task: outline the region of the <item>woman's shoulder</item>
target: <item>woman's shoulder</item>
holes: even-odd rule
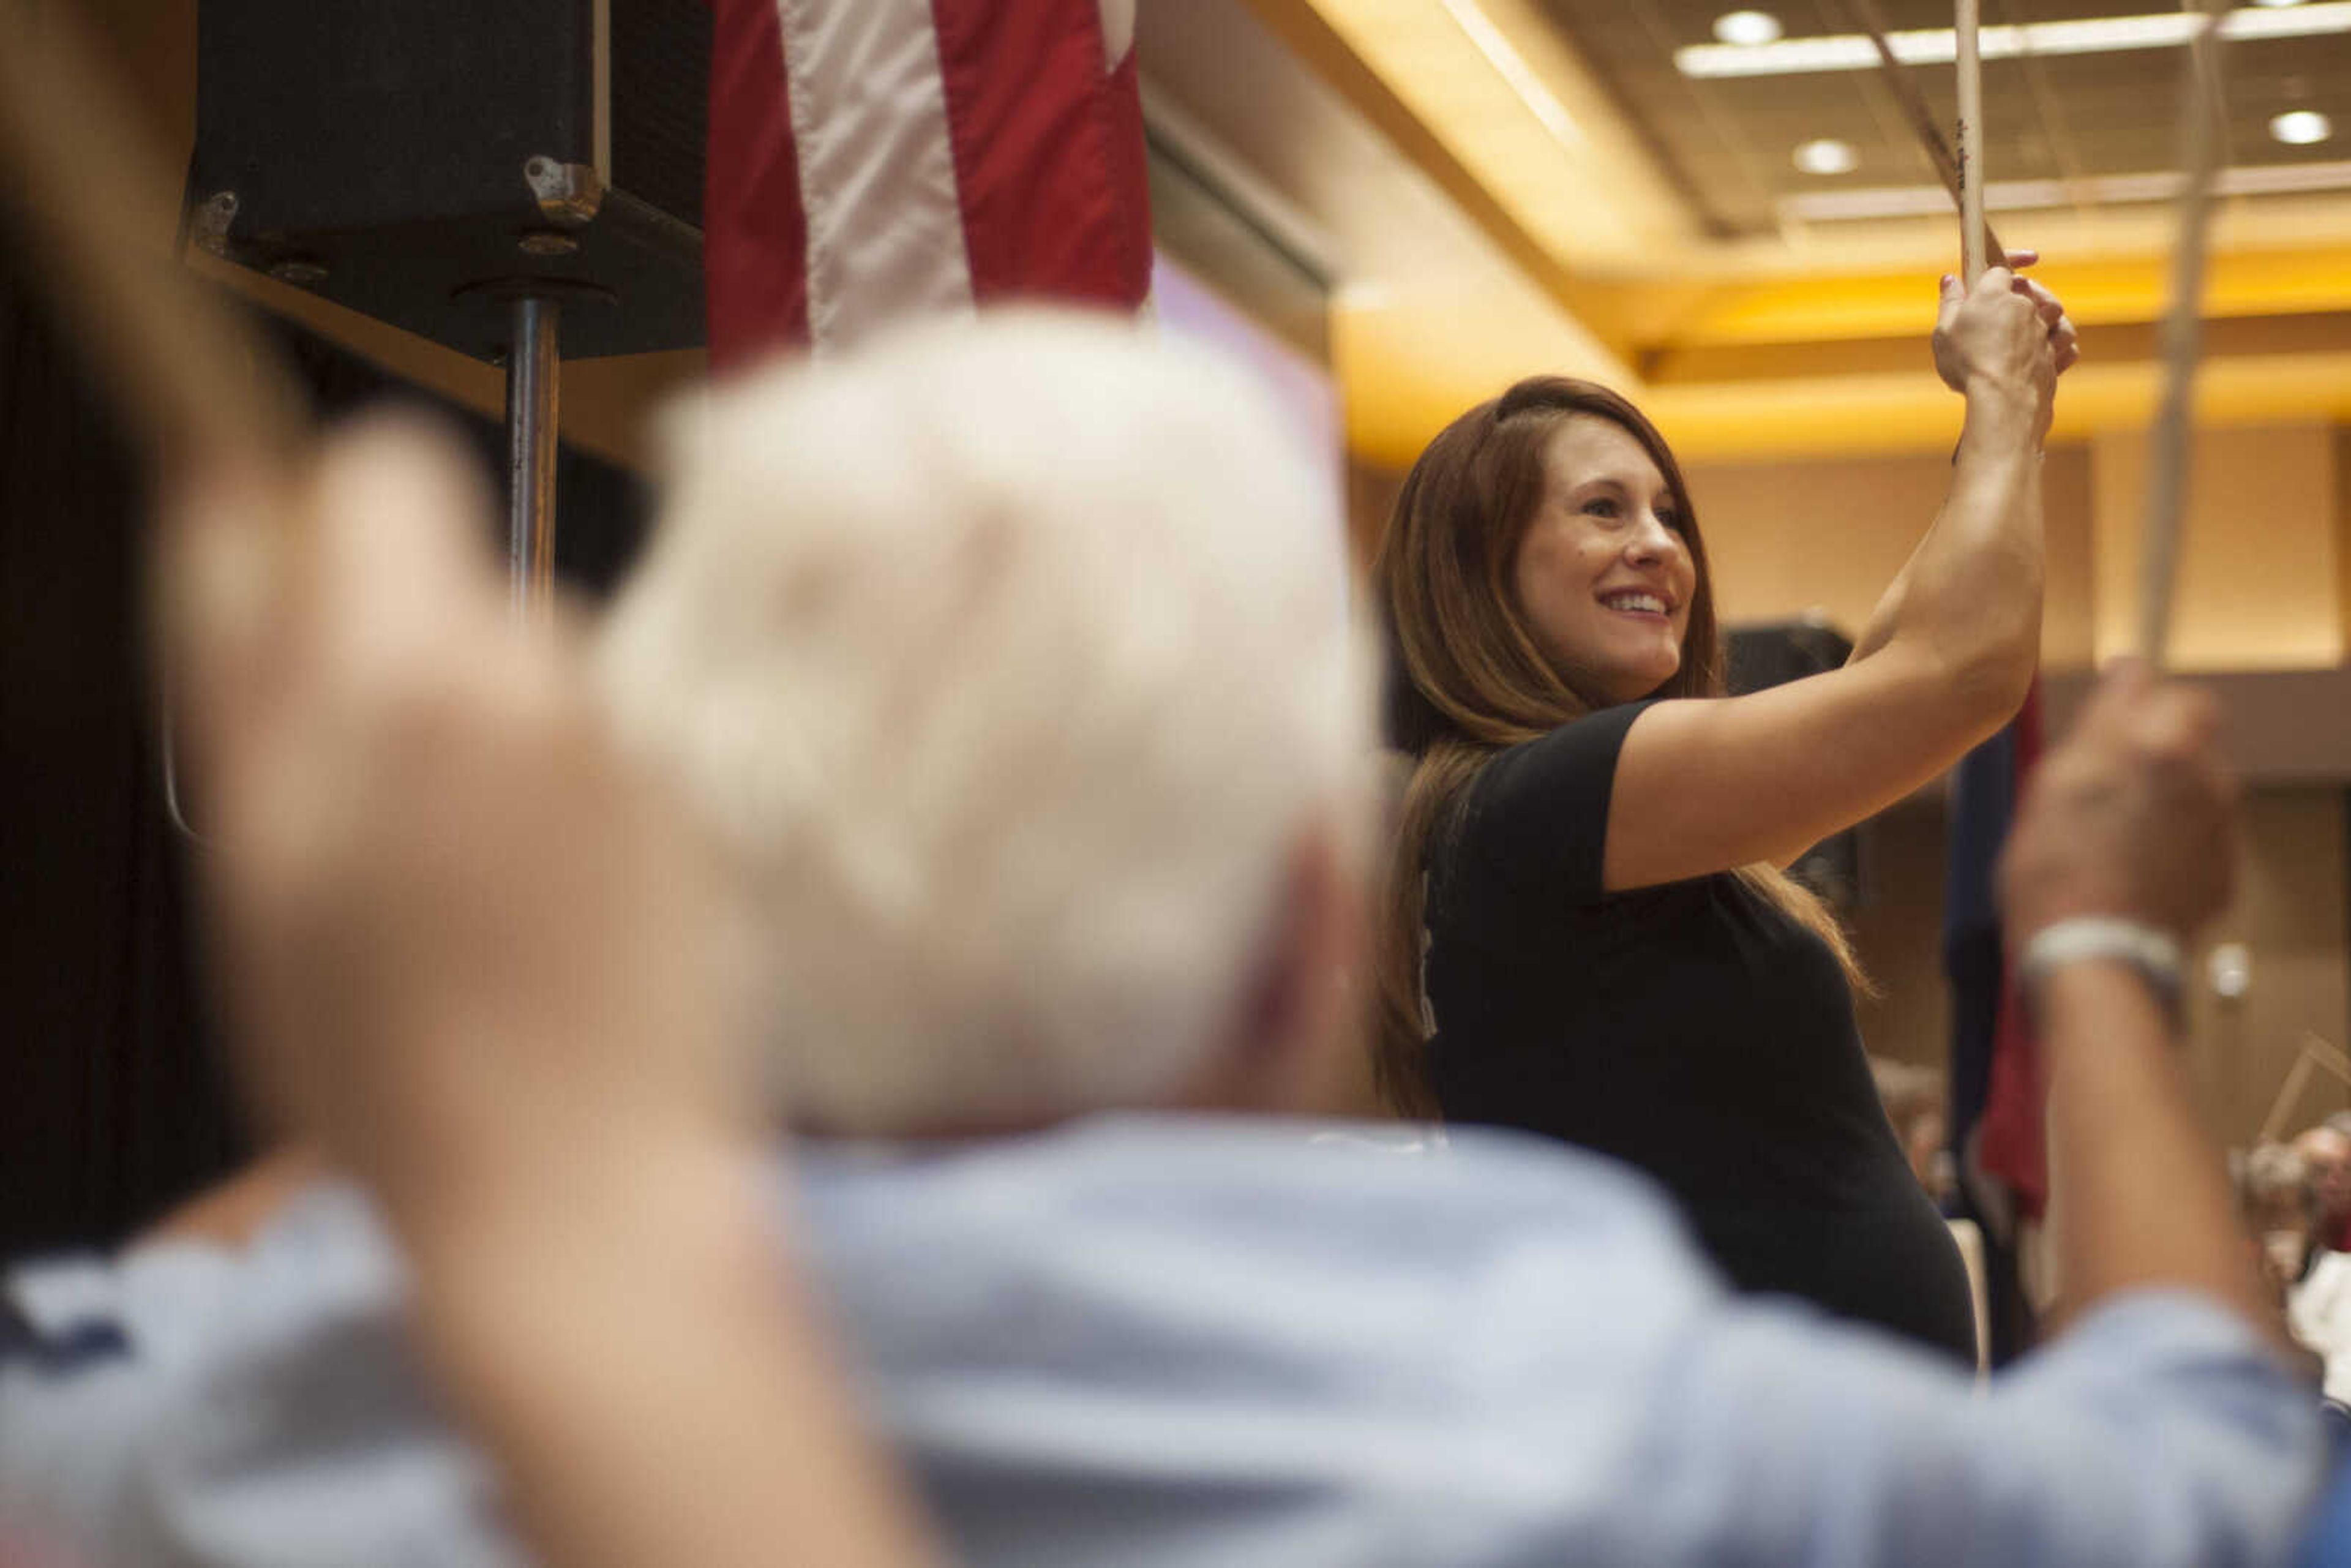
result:
[[[1593,902],[1601,895],[1601,867],[1618,756],[1630,726],[1650,704],[1644,702],[1604,707],[1496,753],[1447,807],[1430,838],[1426,864],[1432,872],[1485,873],[1554,899]]]
[[[1498,752],[1475,782],[1473,789],[1480,798],[1499,795],[1507,800],[1516,795],[1613,782],[1615,766],[1632,724],[1658,699],[1648,699],[1604,707],[1561,724],[1547,732]]]

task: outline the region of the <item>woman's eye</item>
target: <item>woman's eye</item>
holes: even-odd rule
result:
[[[1587,515],[1603,517],[1615,517],[1618,514],[1618,505],[1612,497],[1596,497],[1586,499],[1581,509]]]
[[[1659,523],[1665,528],[1675,532],[1679,533],[1683,531],[1683,519],[1677,512],[1670,508],[1660,508],[1656,514]]]

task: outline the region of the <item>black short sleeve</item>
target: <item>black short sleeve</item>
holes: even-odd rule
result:
[[[1603,873],[1610,806],[1619,755],[1630,726],[1651,703],[1645,701],[1611,706],[1501,753],[1487,765],[1473,785],[1460,828],[1460,849],[1481,870],[1554,906],[1595,904],[1604,894]]]

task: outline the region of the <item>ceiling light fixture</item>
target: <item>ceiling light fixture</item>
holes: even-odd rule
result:
[[[2081,204],[2118,204],[2169,201],[2178,195],[2183,178],[2175,171],[2099,176],[2072,184],[2054,179],[1986,183],[1986,208],[1994,211],[2052,209]],[[1815,191],[1782,197],[1775,206],[1784,221],[1827,222],[1949,215],[1952,209],[1949,193],[1940,184]],[[2213,186],[2216,194],[2250,196],[2294,194],[2351,190],[2351,161],[2231,167],[2218,173]]]
[[[2290,145],[2310,145],[2328,140],[2332,134],[2332,122],[2326,115],[2314,110],[2294,110],[2277,115],[2269,121],[2269,131],[2277,141]]]
[[[1820,139],[1803,142],[1793,150],[1792,162],[1798,170],[1807,174],[1825,176],[1842,175],[1853,172],[1858,165],[1856,152],[1850,143],[1836,139]]]
[[[1717,18],[1712,26],[1713,36],[1723,45],[1738,47],[1750,47],[1772,43],[1783,37],[1783,28],[1778,18],[1767,13],[1752,10],[1740,10],[1724,15]]]
[[[2181,47],[2191,40],[2201,22],[2194,12],[2175,12],[1982,27],[1980,36],[1980,56],[1986,59],[2034,56],[2076,55]],[[1876,47],[1865,35],[1801,37],[1756,46],[1691,45],[1675,51],[1676,66],[1691,78],[1729,78],[1874,69],[1880,64]],[[2351,0],[2317,0],[2283,8],[2247,7],[2228,11],[2220,23],[2221,37],[2233,42],[2351,33]],[[1888,39],[1897,58],[1913,65],[1949,64],[1956,57],[1955,33],[1945,27],[1893,33]]]
[[[1497,26],[1473,0],[1441,0],[1442,5],[1490,65],[1553,137],[1570,148],[1581,148],[1586,140],[1581,127]]]

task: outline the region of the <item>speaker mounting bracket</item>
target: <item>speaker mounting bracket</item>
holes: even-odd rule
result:
[[[603,183],[591,164],[566,162],[541,154],[528,158],[524,164],[524,178],[543,217],[553,226],[570,228],[583,227],[592,221],[601,206],[604,191]]]

